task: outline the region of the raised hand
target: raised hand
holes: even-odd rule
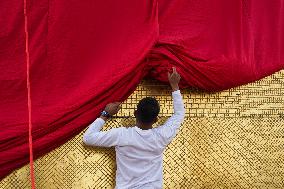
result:
[[[180,76],[177,72],[175,67],[173,67],[173,73],[170,74],[168,71],[168,79],[173,91],[179,90],[179,84],[178,86],[181,77]]]
[[[106,105],[105,110],[107,112],[112,116],[116,114],[117,112],[118,114],[118,110],[119,111],[121,107],[120,106],[121,102],[112,102],[114,103],[110,103]]]

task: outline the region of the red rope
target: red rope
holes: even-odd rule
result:
[[[30,171],[31,185],[32,189],[35,189],[34,167],[33,160],[33,155],[32,136],[32,130],[31,111],[31,98],[30,79],[30,64],[29,45],[29,37],[28,28],[27,9],[27,0],[24,0],[24,18],[25,26],[24,24],[25,30],[25,46],[26,56],[27,74],[27,87],[28,105],[28,118],[29,136],[29,146],[30,164]]]

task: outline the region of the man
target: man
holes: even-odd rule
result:
[[[100,131],[107,119],[118,112],[120,108],[120,102],[111,103],[107,105],[101,116],[94,121],[89,127],[83,136],[83,140],[86,145],[108,147],[115,146],[117,167],[116,174],[116,189],[161,189],[163,184],[163,169],[162,165],[163,161],[163,151],[176,135],[185,115],[185,110],[178,84],[180,80],[180,76],[177,72],[175,68],[173,68],[173,74],[168,73],[168,77],[172,90],[174,113],[164,124],[158,127],[154,128],[152,126],[157,120],[160,108],[156,98],[146,97],[139,102],[134,114],[136,118],[136,126],[128,128],[123,127],[111,129],[107,131]]]

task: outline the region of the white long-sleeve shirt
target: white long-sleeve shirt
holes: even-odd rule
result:
[[[108,147],[115,146],[117,167],[116,174],[116,189],[161,189],[163,184],[163,151],[176,135],[183,120],[185,115],[185,109],[180,90],[172,92],[174,110],[174,114],[162,125],[153,129],[143,130],[136,126],[128,128],[123,127],[111,129],[107,131],[100,131],[105,122],[102,118],[98,118],[92,123],[84,134],[83,140],[86,145],[95,146]]]

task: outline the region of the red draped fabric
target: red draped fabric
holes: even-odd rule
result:
[[[284,0],[276,0],[143,0],[139,1],[129,0],[114,1],[110,0],[59,0],[27,0],[27,11],[29,38],[29,47],[31,66],[30,70],[32,109],[32,121],[33,151],[36,158],[61,145],[84,129],[95,119],[106,104],[113,101],[123,101],[133,92],[142,78],[147,76],[167,83],[167,71],[174,65],[182,77],[182,88],[191,86],[210,91],[222,90],[257,80],[284,68]],[[22,0],[0,1],[0,180],[16,168],[29,162],[28,135],[28,121],[24,16]]]

